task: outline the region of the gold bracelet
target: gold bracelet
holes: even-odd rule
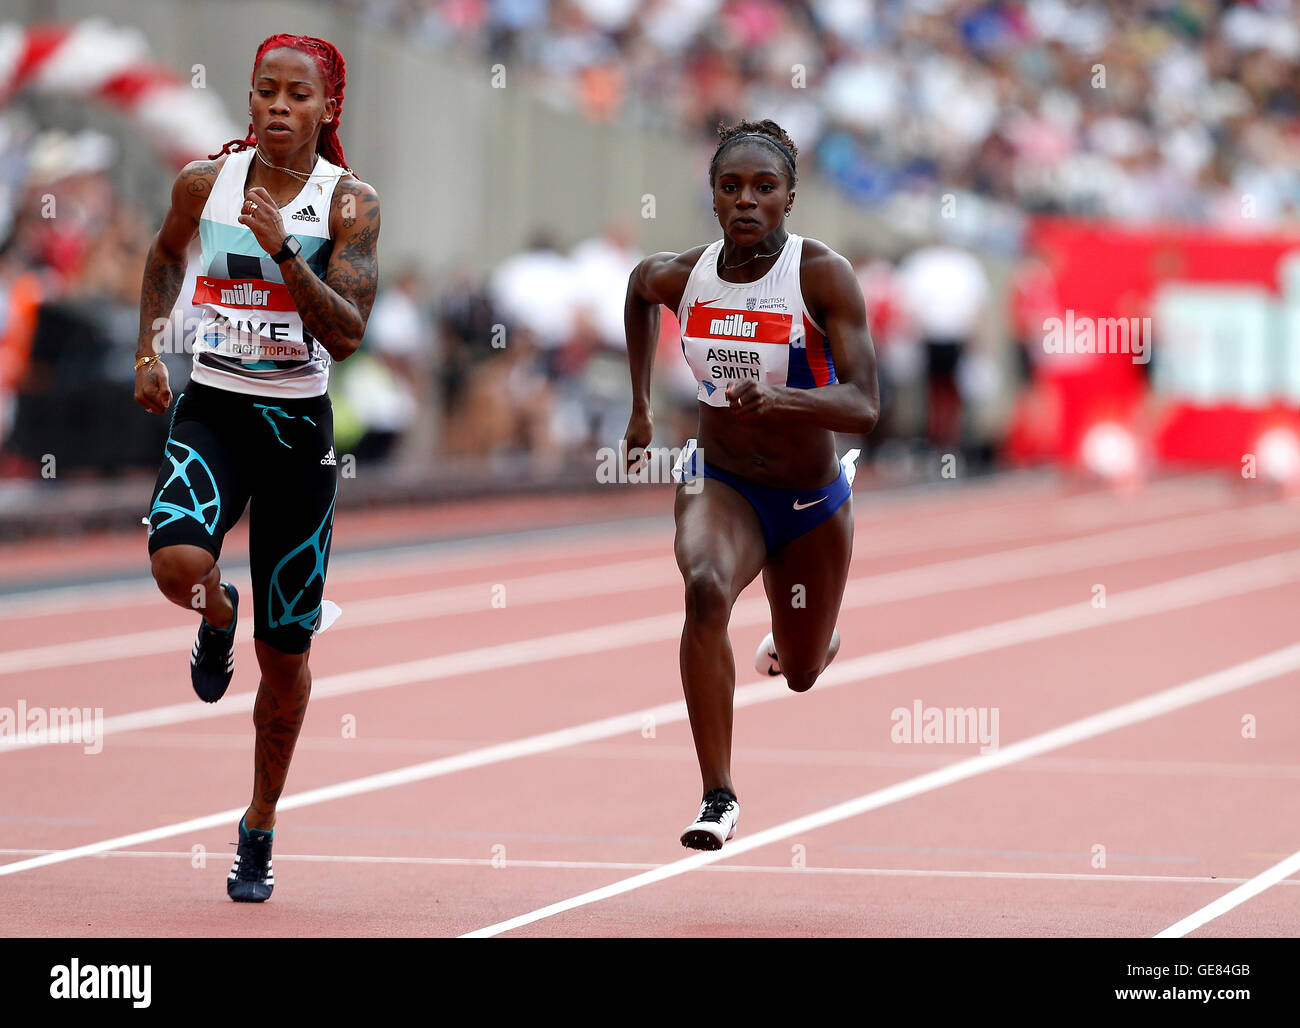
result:
[[[152,354],[136,359],[134,366],[134,370],[138,372],[141,368],[146,367],[155,362],[161,360],[161,355],[157,354]]]

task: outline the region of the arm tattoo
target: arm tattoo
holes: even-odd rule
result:
[[[137,357],[147,356],[156,352],[154,342],[158,334],[157,323],[169,317],[183,284],[186,269],[183,261],[179,263],[164,258],[158,254],[158,246],[156,241],[148,253],[141,289],[139,334],[136,353]]]
[[[340,247],[332,253],[324,280],[315,275],[300,256],[283,264],[285,282],[306,327],[337,360],[346,357],[359,346],[374,300],[378,278],[376,249],[380,223],[378,198],[370,188],[348,181],[339,183],[338,192],[346,205],[341,219],[344,230]]]
[[[173,190],[171,204],[161,230],[150,248],[142,280],[137,358],[157,352],[154,345],[160,322],[170,317],[184,280],[187,260],[186,251],[199,215],[219,171],[216,162],[197,161],[186,166],[179,176]]]
[[[215,162],[194,162],[194,166],[181,172],[187,194],[195,198],[206,200],[209,196],[217,175],[217,170]]]

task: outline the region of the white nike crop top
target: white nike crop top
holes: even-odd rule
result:
[[[305,327],[283,280],[280,268],[262,248],[251,230],[237,221],[244,203],[245,184],[253,149],[230,153],[219,172],[200,217],[201,256],[192,303],[204,311],[195,336],[192,381],[244,394],[291,397],[315,397],[327,392],[331,357]],[[348,172],[318,155],[311,177],[296,197],[279,210],[286,230],[301,242],[301,255],[315,274],[323,279],[332,250],[329,226],[332,197],[337,181]]]
[[[837,379],[830,347],[822,328],[813,320],[803,300],[800,283],[803,237],[791,233],[775,265],[761,278],[751,283],[728,283],[717,275],[717,258],[725,240],[720,239],[707,247],[693,268],[676,314],[682,327],[682,349],[698,383],[698,401],[718,408],[729,405],[725,395],[727,383],[744,379],[805,389],[835,384]]]

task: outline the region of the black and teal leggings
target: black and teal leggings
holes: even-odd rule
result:
[[[337,465],[333,447],[332,409],[328,396],[289,399],[250,396],[191,382],[173,405],[172,422],[149,513],[149,554],[178,543],[199,546],[219,559],[224,536],[250,506],[249,541],[255,638],[285,653],[305,653],[319,624],[337,490]]]

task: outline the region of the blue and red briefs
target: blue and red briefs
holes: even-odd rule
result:
[[[707,463],[696,449],[695,441],[691,440],[685,450],[680,465],[680,481],[690,481],[699,475],[720,481],[736,491],[748,501],[758,517],[769,556],[792,541],[809,532],[830,518],[851,496],[851,479],[845,464],[849,457],[841,462],[839,477],[827,485],[816,489],[792,489],[763,486]]]

